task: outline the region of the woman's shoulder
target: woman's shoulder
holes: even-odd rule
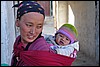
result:
[[[17,35],[15,42],[14,41],[14,46],[17,46],[18,44],[21,40],[21,35],[19,35],[18,37]]]
[[[41,36],[41,37],[34,41],[33,43],[36,43],[41,44],[45,43],[45,41],[44,36]]]
[[[44,50],[48,51],[49,50],[49,46],[47,42],[45,40],[43,36],[42,36],[39,38],[30,45],[29,50]]]

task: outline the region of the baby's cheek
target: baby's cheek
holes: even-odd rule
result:
[[[56,38],[56,42],[59,43],[60,39],[61,38]]]
[[[70,44],[70,41],[66,41],[65,44],[66,45]]]

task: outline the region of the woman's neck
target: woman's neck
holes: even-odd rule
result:
[[[28,43],[29,42],[24,41],[26,40],[21,39],[22,44],[23,42],[23,47],[26,48],[26,47]]]

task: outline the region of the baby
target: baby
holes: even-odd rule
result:
[[[64,24],[64,26],[63,24],[55,34],[55,36],[50,35],[46,35],[45,37],[46,41],[50,44],[53,44],[53,46],[51,46],[51,50],[52,48],[55,52],[56,51],[57,54],[59,54],[74,58],[78,57],[77,56],[77,52],[79,51],[79,41],[77,41],[77,38],[78,34],[76,29],[73,25],[69,24]]]

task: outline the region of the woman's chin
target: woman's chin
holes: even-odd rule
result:
[[[28,39],[27,42],[33,42],[34,40],[35,39],[30,39],[32,40]]]

